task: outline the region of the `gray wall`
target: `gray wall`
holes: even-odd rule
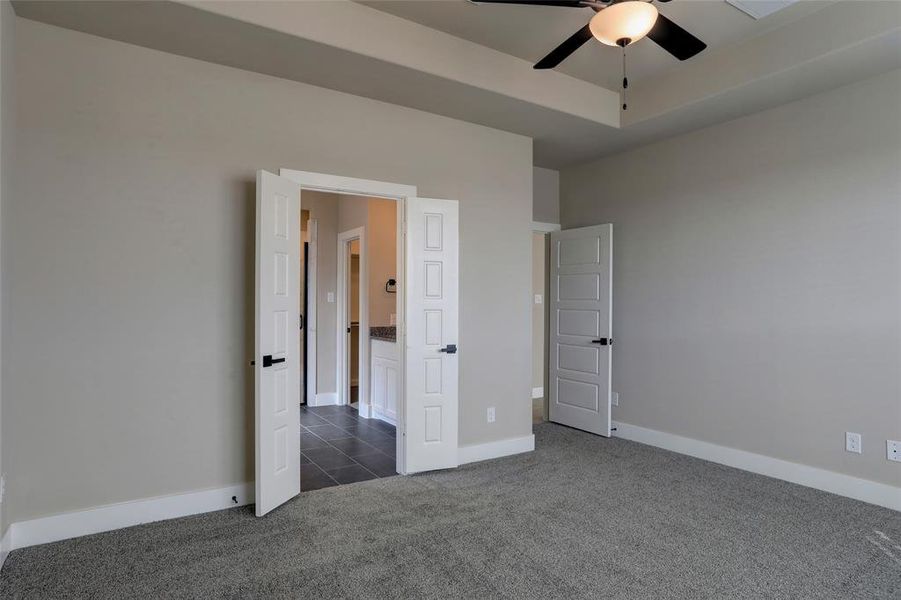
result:
[[[254,170],[285,167],[418,185],[421,195],[459,199],[461,223],[460,442],[465,445],[530,435],[530,353],[509,351],[530,344],[529,266],[532,181],[531,139],[323,89],[179,57],[19,19],[17,32],[18,148],[15,196],[7,205],[4,283],[14,317],[2,331],[6,376],[2,381],[11,454],[15,457],[8,488],[10,517],[18,520],[114,502],[226,485],[252,479],[252,315]],[[486,424],[486,407],[497,407],[497,422]]]
[[[611,222],[614,228],[614,389],[622,395],[613,417],[623,422],[895,485],[901,485],[901,465],[886,461],[885,439],[901,439],[901,118],[901,73],[895,72],[848,87],[561,172],[563,228]],[[844,452],[845,431],[863,434],[863,455]]]
[[[5,217],[6,207],[11,197],[11,177],[14,171],[13,167],[14,101],[14,43],[16,17],[8,0],[0,0],[0,232],[4,231],[7,227]],[[0,473],[8,473],[11,467],[11,454],[6,450],[9,443],[9,435],[5,432],[9,421],[5,418],[6,410],[3,404],[2,387],[3,375],[0,373]],[[0,336],[7,321],[7,303],[5,299],[8,289],[0,276]],[[0,539],[5,534],[9,520],[5,502],[0,507]],[[4,265],[7,260],[6,252],[0,251],[0,265]],[[0,266],[0,273],[5,273],[5,266]],[[0,233],[0,247],[4,238]]]
[[[559,201],[560,179],[559,171],[538,167],[533,167],[533,221],[560,224]]]

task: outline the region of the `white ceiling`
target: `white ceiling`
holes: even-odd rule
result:
[[[465,0],[358,0],[361,4],[535,63],[589,21],[594,13],[590,8],[579,9],[537,6],[478,4]],[[656,3],[659,11],[709,45],[708,52],[727,45],[738,43],[821,9],[837,0],[803,0],[760,20],[756,20],[723,0],[675,0],[666,4]],[[562,72],[609,89],[618,89],[622,78],[622,58],[619,50],[591,40],[556,69]],[[644,40],[627,49],[627,61],[630,80],[636,82],[667,70],[679,67],[680,62],[650,40]]]

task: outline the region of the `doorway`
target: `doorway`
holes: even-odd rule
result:
[[[304,189],[300,201],[316,224],[320,261],[316,284],[319,291],[320,308],[316,328],[318,342],[309,344],[308,355],[318,355],[317,363],[321,367],[314,401],[300,409],[301,492],[398,474],[396,411],[399,389],[396,325],[402,305],[398,297],[398,200]]]
[[[396,472],[402,474],[456,467],[459,463],[458,425],[459,213],[457,201],[419,198],[413,186],[282,169],[279,175],[258,171],[256,214],[256,278],[254,376],[256,483],[256,514],[260,517],[301,492],[301,476],[313,461],[301,463],[301,383],[307,370],[306,414],[318,409],[333,414],[331,419],[312,413],[305,428],[322,427],[314,436],[334,449],[337,443],[351,445],[357,443],[343,435],[365,423],[391,425],[385,420],[390,402],[374,405],[367,375],[370,350],[368,343],[359,343],[358,407],[355,424],[343,417],[353,416],[348,393],[342,395],[335,369],[326,360],[349,363],[352,357],[344,352],[346,329],[329,337],[323,329],[329,314],[336,315],[339,279],[332,288],[323,274],[335,259],[322,239],[327,223],[311,210],[309,221],[307,312],[304,321],[308,343],[306,356],[301,360],[300,328],[302,244],[295,238],[301,230],[301,209],[308,209],[306,194],[356,195],[390,200],[397,246],[393,276],[380,283],[393,305],[395,365],[392,376],[379,379],[379,390],[395,394],[394,410],[397,435],[384,447],[394,450]],[[366,295],[367,247],[361,242],[359,270],[362,295]],[[360,340],[370,335],[367,311],[359,311]],[[342,347],[323,354],[319,347],[328,337]],[[406,283],[406,272],[417,274]],[[345,430],[340,438],[332,428]]]
[[[532,292],[533,296],[532,315],[532,420],[534,425],[547,420],[548,415],[547,396],[545,392],[547,388],[547,335],[548,313],[547,307],[548,287],[549,234],[545,233],[532,231]]]
[[[549,396],[548,366],[549,358],[549,301],[550,286],[549,282],[550,262],[550,236],[551,232],[560,230],[560,226],[552,223],[532,222],[532,395],[532,423],[537,424],[548,420],[549,412],[548,400]]]

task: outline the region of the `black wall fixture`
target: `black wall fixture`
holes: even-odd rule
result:
[[[385,291],[388,293],[396,293],[396,279],[392,278],[386,282],[385,287]]]

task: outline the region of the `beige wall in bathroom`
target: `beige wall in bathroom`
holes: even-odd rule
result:
[[[389,278],[396,278],[397,268],[397,202],[390,200],[374,198],[368,200],[368,221],[367,232],[369,283],[369,326],[387,326],[391,324],[390,317],[397,312],[397,294],[385,292],[385,284]]]

